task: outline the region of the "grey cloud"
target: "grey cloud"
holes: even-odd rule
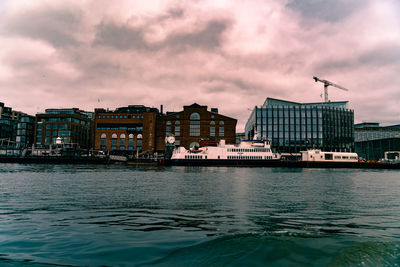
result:
[[[56,47],[60,47],[72,45],[77,45],[78,41],[74,37],[74,33],[79,30],[82,15],[80,9],[65,9],[44,8],[40,9],[32,9],[10,18],[6,21],[2,33],[6,35],[17,35],[31,38],[44,40]]]
[[[172,8],[174,9],[170,9],[168,13],[169,13],[171,17],[175,18],[179,18],[183,17],[184,13],[184,10],[180,8]]]
[[[398,45],[382,45],[369,52],[365,53],[360,56],[358,61],[362,64],[370,64],[382,66],[385,65],[396,64],[400,63],[400,46]]]
[[[211,50],[216,48],[220,46],[222,41],[221,38],[222,33],[226,30],[228,26],[228,22],[224,21],[210,21],[204,29],[198,32],[192,33],[186,33],[176,34],[168,37],[166,41],[161,45],[163,46],[176,49],[199,48],[206,50]]]
[[[199,31],[191,33],[176,33],[169,36],[162,42],[152,44],[147,42],[144,37],[145,28],[136,28],[123,25],[117,25],[114,23],[109,23],[103,22],[97,26],[96,36],[93,45],[102,45],[112,47],[118,50],[137,50],[146,51],[169,49],[178,52],[184,51],[188,48],[198,48],[204,50],[211,50],[220,46],[222,41],[221,38],[222,33],[226,30],[228,23],[223,21],[210,21],[205,28]]]
[[[361,7],[366,5],[367,0],[354,0],[350,1],[342,0],[333,1],[319,0],[291,0],[286,6],[301,13],[304,18],[309,19],[317,19],[330,22],[337,22],[350,15]]]
[[[340,60],[330,60],[327,62],[323,62],[316,66],[319,72],[329,72],[339,70],[341,71],[346,70],[354,69],[364,65],[368,65],[372,67],[379,67],[389,65],[400,64],[400,46],[395,45],[385,44],[374,48],[369,51],[364,52],[355,58],[352,58]]]
[[[145,50],[150,49],[150,47],[143,38],[143,33],[142,29],[129,27],[122,25],[122,26],[111,23],[107,23],[103,22],[98,25],[96,31],[96,36],[93,45],[100,45],[112,47],[118,50],[127,50],[131,49],[138,50]]]

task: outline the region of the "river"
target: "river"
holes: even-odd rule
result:
[[[182,167],[107,165],[46,165],[0,164],[0,265],[49,266],[53,265],[74,266],[125,266],[375,266],[395,266],[400,264],[400,170],[317,169],[206,167]]]

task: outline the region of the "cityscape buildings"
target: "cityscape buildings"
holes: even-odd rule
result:
[[[353,110],[348,109],[348,101],[332,102],[300,103],[271,98],[267,98],[261,107],[255,107],[248,120],[245,127],[246,139],[252,139],[256,133],[259,137],[272,139],[272,146],[280,152],[295,153],[312,148],[317,148],[326,151],[354,151],[354,114]]]
[[[209,140],[217,142],[223,139],[229,144],[239,143],[242,139],[253,139],[257,133],[257,138],[272,139],[272,148],[282,153],[289,153],[289,156],[311,148],[316,148],[325,151],[355,151],[361,158],[377,160],[383,157],[385,151],[400,151],[400,125],[382,126],[375,122],[366,122],[354,124],[354,112],[348,108],[348,101],[330,102],[301,103],[271,98],[267,98],[262,106],[254,108],[246,124],[244,133],[236,133],[237,120],[219,113],[217,108],[208,109],[205,105],[194,104],[185,106],[178,112],[163,112],[163,106],[159,109],[142,105],[131,105],[110,110],[102,108],[95,109],[95,112],[87,112],[77,108],[47,109],[42,113],[31,116],[6,106],[0,102],[0,149],[21,149],[34,147],[44,150],[57,141],[77,144],[80,148],[102,150],[111,154],[150,155],[156,152],[162,154],[165,150],[165,137],[171,135],[175,136],[175,145],[190,148],[198,146],[201,140]]]

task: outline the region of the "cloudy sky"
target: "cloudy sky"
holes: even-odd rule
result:
[[[348,100],[351,109],[355,109],[355,122],[376,121],[384,125],[400,124],[400,0],[248,0],[138,1],[87,0],[83,1],[0,0],[0,101],[16,110],[34,114],[48,108],[75,107],[92,111],[95,107],[114,108],[131,104],[140,104],[157,107],[163,104],[166,111],[177,111],[194,102],[211,107],[218,107],[221,113],[238,119],[238,131],[242,131],[251,109],[262,104],[267,96],[292,101],[307,102],[322,101],[323,84],[314,82],[311,76],[317,76],[349,88],[348,92],[330,86],[329,97],[332,101]]]

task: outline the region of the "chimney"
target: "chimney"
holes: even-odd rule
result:
[[[219,114],[218,113],[218,108],[211,108],[211,112]]]
[[[160,109],[160,113],[163,114],[163,105],[161,103]]]

